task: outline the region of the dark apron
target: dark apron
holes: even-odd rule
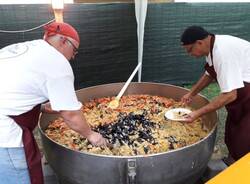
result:
[[[246,154],[250,152],[250,83],[248,83],[244,82],[244,87],[242,88],[237,89],[237,99],[230,103],[225,106],[227,110],[228,113],[225,126],[225,142],[228,148],[230,155],[236,160],[237,160]],[[212,77],[216,80],[217,80],[217,75],[212,64],[212,66],[210,66],[206,62],[205,69],[210,75]],[[216,37],[212,36],[210,47],[211,60],[213,60],[212,50],[213,48],[215,38]]]
[[[31,110],[27,112],[17,116],[8,116],[10,117],[22,128],[23,132],[22,139],[23,141],[25,154],[29,172],[31,183],[32,184],[44,184],[43,177],[41,161],[41,156],[40,151],[37,145],[34,137],[32,132],[36,126],[38,122],[40,111],[40,106],[42,105],[37,105]]]

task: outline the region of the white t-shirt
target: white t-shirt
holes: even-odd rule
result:
[[[210,67],[211,66],[214,65],[214,68],[217,75],[217,80],[220,87],[222,93],[225,92],[229,92],[235,89],[244,87],[244,82],[250,82],[250,42],[239,38],[227,35],[215,35],[215,39],[213,51],[213,62],[211,61],[211,57],[210,53],[206,60]]]
[[[79,110],[82,105],[77,99],[74,87],[74,79],[73,72],[68,60],[59,52],[53,47],[43,40],[35,40],[33,41],[26,42],[10,45],[0,50],[0,147],[18,147],[23,146],[22,139],[22,130],[14,120],[8,117],[8,115],[18,115],[26,112],[30,110],[35,106],[48,100],[50,101],[52,109],[57,111],[62,110]]]

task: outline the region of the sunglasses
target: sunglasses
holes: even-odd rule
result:
[[[72,41],[71,42],[68,38],[64,38],[69,42],[67,43],[70,43],[73,48],[74,55],[76,55],[78,52],[78,48],[74,45]]]

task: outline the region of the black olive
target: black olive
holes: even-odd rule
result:
[[[137,138],[137,141],[140,143],[144,142],[143,141],[141,138]]]
[[[147,154],[149,150],[149,148],[147,147],[142,147],[144,148],[144,152]]]
[[[169,148],[170,150],[174,149],[173,143],[170,142]]]

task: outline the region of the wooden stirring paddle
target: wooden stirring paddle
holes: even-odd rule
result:
[[[126,82],[124,86],[122,88],[118,95],[116,96],[114,100],[111,101],[108,105],[108,107],[112,109],[116,109],[119,105],[119,103],[120,99],[126,90],[131,81],[138,70],[142,63],[141,61],[134,70],[130,77],[129,78]]]

